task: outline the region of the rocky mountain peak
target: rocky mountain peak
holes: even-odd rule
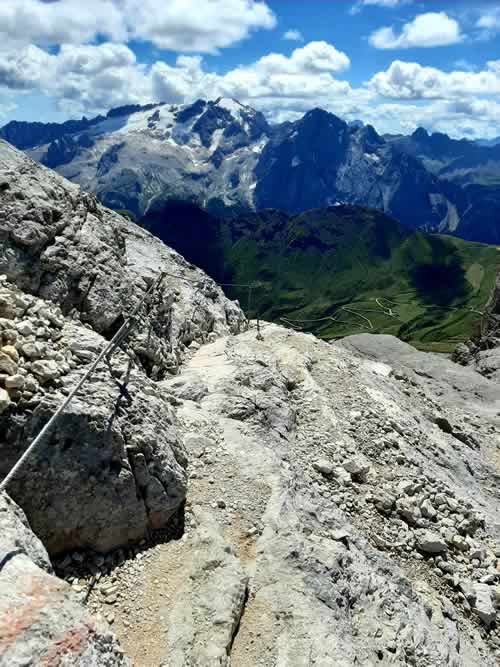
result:
[[[422,127],[418,127],[411,135],[414,140],[419,141],[425,142],[426,140],[427,142],[430,137],[430,135],[426,129]]]
[[[395,217],[406,226],[451,233],[472,240],[498,242],[500,230],[495,221],[496,202],[500,197],[497,186],[500,163],[500,148],[487,148],[466,140],[456,141],[442,134],[430,134],[420,127],[410,136],[379,136],[374,128],[349,125],[333,114],[319,108],[313,109],[296,121],[271,126],[262,114],[234,99],[221,97],[215,100],[199,100],[187,105],[150,104],[125,106],[110,111],[107,116],[59,124],[9,124],[0,131],[0,135],[14,144],[28,150],[31,156],[96,194],[103,203],[118,210],[127,210],[140,219],[152,206],[157,207],[169,201],[187,200],[217,215],[232,216],[235,211],[252,211],[264,208],[282,208],[288,212],[299,212],[342,202],[374,207]]]

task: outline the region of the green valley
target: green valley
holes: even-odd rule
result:
[[[464,241],[453,237],[412,232],[379,211],[356,206],[338,206],[310,211],[294,216],[275,210],[247,214],[228,220],[207,223],[207,214],[185,205],[179,209],[174,206],[142,222],[154,233],[198,264],[203,255],[202,267],[220,282],[252,285],[251,289],[244,287],[225,287],[228,295],[239,300],[250,316],[283,323],[291,327],[314,333],[326,340],[361,332],[393,334],[422,349],[447,353],[479,330],[482,313],[491,296],[500,257],[497,247]]]

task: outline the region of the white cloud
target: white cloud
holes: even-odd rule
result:
[[[127,46],[108,42],[100,45],[62,46],[56,55],[35,46],[29,46],[8,54],[0,52],[0,88],[21,92],[39,91],[55,100],[58,108],[66,110],[73,115],[99,113],[120,104],[159,101],[174,103],[188,102],[200,97],[213,98],[219,95],[233,97],[273,112],[276,116],[284,112],[300,111],[319,105],[345,113],[352,107],[359,108],[359,100],[372,94],[366,91],[354,92],[347,82],[336,79],[335,75],[351,66],[347,55],[326,42],[312,42],[294,50],[289,57],[276,53],[271,53],[246,66],[240,66],[223,75],[205,71],[201,56],[179,55],[174,66],[160,61],[149,67],[138,63],[134,54]]]
[[[229,46],[247,37],[252,30],[275,28],[276,18],[268,6],[263,2],[252,0],[207,0],[203,3],[198,0],[164,0],[160,3],[156,0],[124,0],[131,36],[140,39],[150,41],[158,47],[177,51],[198,52],[213,52],[220,48]]]
[[[0,88],[23,91],[24,90],[30,90],[39,86],[42,72],[47,71],[51,64],[52,58],[49,54],[35,46],[29,46],[18,51],[8,52],[4,53],[0,52]]]
[[[4,42],[43,45],[56,45],[62,43],[82,44],[103,36],[114,41],[126,41],[133,39],[151,42],[158,47],[183,52],[212,52],[231,45],[247,37],[252,30],[273,28],[277,22],[274,14],[265,2],[258,0],[163,0],[78,0],[57,0],[50,2],[39,0],[3,0],[0,4],[0,34]]]
[[[367,6],[377,6],[391,9],[405,5],[411,4],[414,0],[359,0],[351,7],[350,12],[352,14],[356,14],[360,12],[363,8]]]
[[[8,0],[0,3],[0,35],[9,41],[24,43],[34,43],[44,45],[64,43],[82,43],[91,40],[98,34],[114,39],[124,39],[126,35],[126,26],[117,3],[112,0],[58,0],[54,2],[44,2],[40,0]]]
[[[134,53],[124,45],[107,43],[98,46],[88,45],[78,46],[62,45],[57,55],[53,55],[35,46],[30,46],[8,55],[0,53],[0,88],[25,92],[39,91],[55,100],[57,107],[76,114],[88,111],[99,111],[125,103],[144,101],[151,98],[152,92],[150,78],[146,74],[144,66],[137,64]]]
[[[480,40],[486,40],[493,39],[500,31],[500,7],[485,10],[481,10],[475,26],[478,32],[476,37]]]
[[[400,33],[396,34],[393,27],[383,27],[371,34],[369,40],[371,45],[378,49],[403,49],[419,47],[425,48],[449,45],[461,42],[463,38],[458,22],[450,17],[444,12],[430,12],[416,16],[414,20],[404,25]]]
[[[340,97],[344,106],[352,91],[348,83],[334,78],[332,75],[348,68],[350,64],[349,58],[344,54],[325,42],[313,42],[294,50],[290,57],[275,53],[264,56],[251,65],[238,67],[221,76],[204,71],[201,57],[178,57],[175,67],[162,63],[156,63],[152,69],[153,90],[156,98],[171,102],[177,102],[198,97],[215,97],[219,95],[236,98],[243,102],[254,104],[259,108],[274,109],[277,114],[285,107],[289,110],[304,110],[324,101]]]
[[[283,35],[283,40],[296,41],[303,42],[304,38],[302,34],[299,30],[293,29],[286,31]]]
[[[485,69],[479,72],[461,71],[444,72],[435,68],[424,67],[414,62],[404,62],[397,60],[392,63],[388,69],[375,75],[370,82],[371,89],[382,97],[408,100],[445,99],[476,95],[487,96],[500,94],[500,61],[492,61],[488,62]]]
[[[495,32],[500,30],[500,8],[487,11],[482,13],[475,26],[486,30],[496,31]]]
[[[361,4],[366,5],[372,5],[390,8],[394,8],[402,5],[407,4],[413,0],[361,0]]]

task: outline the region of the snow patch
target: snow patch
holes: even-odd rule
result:
[[[261,140],[252,146],[251,147],[251,151],[254,153],[258,153],[262,152],[263,149],[267,143],[267,138],[262,138]]]
[[[212,153],[215,152],[219,146],[220,143],[224,132],[224,129],[216,129],[213,133],[212,138],[212,142],[209,150],[211,154]]]
[[[219,107],[224,109],[231,113],[231,114],[238,122],[242,123],[242,112],[245,111],[245,106],[238,102],[238,101],[231,98],[220,98],[216,103]]]

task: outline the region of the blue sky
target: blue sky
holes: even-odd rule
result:
[[[116,105],[154,101],[186,103],[198,97],[230,96],[259,109],[275,122],[297,117],[317,105],[350,120],[356,118],[372,123],[381,132],[409,132],[419,125],[456,136],[491,137],[500,135],[500,1],[366,0],[106,0],[9,0],[0,4],[0,125],[12,119],[52,121],[101,113]]]

